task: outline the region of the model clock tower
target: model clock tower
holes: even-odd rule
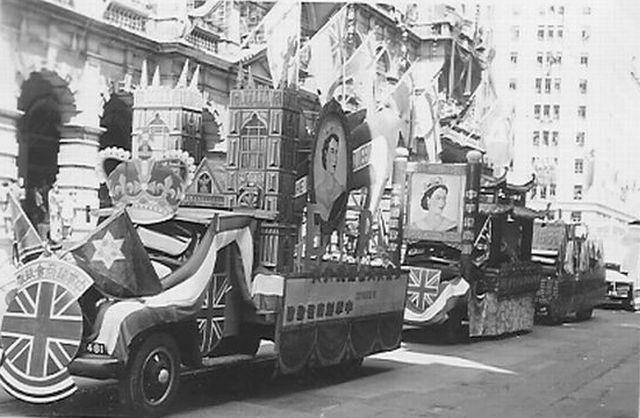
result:
[[[227,172],[225,198],[227,207],[237,210],[253,210],[272,220],[262,224],[260,261],[265,265],[276,269],[281,272],[291,271],[293,267],[291,260],[296,238],[297,226],[293,208],[300,112],[297,93],[293,90],[281,89],[254,88],[250,87],[231,90],[229,109],[230,120],[228,137],[227,156],[225,167]]]

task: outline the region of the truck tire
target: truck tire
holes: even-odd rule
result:
[[[576,319],[580,321],[582,321],[587,320],[591,318],[593,313],[593,308],[591,308],[582,310],[576,312]]]
[[[447,344],[454,344],[467,342],[468,337],[462,324],[464,313],[457,309],[453,309],[449,314],[449,318],[444,322],[443,327],[444,325],[445,340]]]
[[[546,318],[545,319],[545,323],[548,325],[558,325],[560,324],[564,321],[564,317],[556,306],[549,305]]]
[[[165,333],[153,333],[146,338],[132,351],[125,374],[120,383],[120,395],[125,404],[130,407],[140,416],[156,416],[164,414],[176,395],[179,386],[180,374],[180,360],[178,347],[173,337]]]

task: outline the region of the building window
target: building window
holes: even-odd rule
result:
[[[543,54],[542,52],[538,52],[536,56],[536,61],[539,66],[542,66],[543,62]]]
[[[582,174],[583,172],[583,159],[575,159],[574,162],[574,173],[578,174]]]
[[[591,13],[591,8],[592,7],[587,6],[583,7],[582,13],[585,15],[590,15]]]
[[[555,78],[554,81],[554,89],[556,92],[560,92],[561,88],[561,79],[559,78]]]
[[[538,131],[533,131],[533,146],[539,146],[540,142],[540,132]]]
[[[590,32],[589,28],[583,28],[581,32],[581,37],[583,41],[587,41],[588,40],[590,36]]]
[[[547,130],[543,131],[542,138],[543,138],[542,142],[544,146],[548,146],[549,144],[549,131],[545,131]]]
[[[561,65],[562,63],[562,53],[559,51],[558,51],[555,56],[553,60],[553,63],[557,65]]]
[[[580,64],[585,67],[589,66],[588,65],[588,55],[586,54],[582,54],[580,57]]]
[[[571,221],[577,223],[582,221],[582,215],[581,211],[572,211],[571,214]]]
[[[562,39],[563,37],[564,31],[562,27],[559,27],[557,30],[557,38]]]
[[[585,145],[585,132],[581,131],[576,134],[576,145],[580,146],[581,147]]]
[[[559,120],[560,116],[560,105],[554,105],[553,108],[553,117],[555,120]]]
[[[545,81],[545,92],[546,94],[550,94],[551,92],[551,78],[546,78]]]
[[[517,64],[518,56],[517,52],[511,52],[510,55],[510,62],[513,64]]]
[[[518,40],[520,36],[520,31],[519,26],[512,26],[511,29],[511,39],[515,41],[516,40]]]
[[[540,185],[540,198],[542,199],[546,199],[547,197],[547,187],[546,185],[542,185],[541,187]]]
[[[553,26],[549,26],[547,30],[547,38],[549,39],[553,39],[554,35],[554,28]]]
[[[536,119],[540,119],[541,105],[539,104],[535,104],[534,107],[534,118]]]
[[[559,132],[557,131],[553,131],[552,134],[552,145],[554,146],[558,146],[559,142]]]
[[[564,6],[559,6],[558,9],[558,14],[563,15],[564,15],[565,10]]]
[[[579,82],[579,90],[581,94],[586,94],[587,92],[587,80],[585,79],[581,79]]]
[[[556,196],[556,191],[557,185],[555,183],[551,183],[549,186],[549,195],[552,196]]]
[[[543,117],[545,118],[549,118],[550,116],[550,110],[551,106],[547,104],[543,106]]]
[[[582,200],[583,186],[581,185],[574,185],[573,198],[575,200]]]
[[[540,41],[544,40],[545,31],[544,28],[545,27],[539,26],[537,32],[537,39]]]
[[[250,120],[244,125],[241,131],[240,144],[240,168],[261,169],[265,168],[265,160],[264,155],[266,146],[267,132],[266,126],[258,118],[255,113]]]
[[[536,93],[540,94],[542,90],[542,78],[536,78],[535,81],[535,87]]]
[[[578,115],[580,118],[585,119],[586,117],[586,107],[585,105],[582,105],[578,106]]]
[[[211,194],[213,189],[211,176],[208,173],[204,172],[198,177],[196,189],[198,193],[202,193]]]
[[[516,90],[517,88],[517,84],[515,79],[511,79],[509,82],[509,89],[512,90]]]

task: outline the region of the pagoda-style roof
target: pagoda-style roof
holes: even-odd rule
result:
[[[512,204],[498,203],[480,203],[479,208],[479,213],[486,215],[501,215],[510,214],[515,217],[528,219],[543,218],[547,215],[547,211],[539,211],[529,208]]]

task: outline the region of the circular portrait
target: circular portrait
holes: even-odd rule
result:
[[[323,221],[328,222],[335,202],[347,189],[347,153],[346,134],[340,119],[336,117],[327,117],[319,126],[313,161],[313,189],[318,211]]]

